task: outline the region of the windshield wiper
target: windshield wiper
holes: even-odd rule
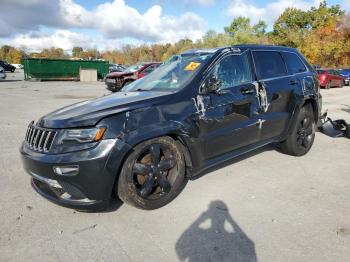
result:
[[[149,89],[145,89],[140,88],[136,89],[136,91],[152,91]]]

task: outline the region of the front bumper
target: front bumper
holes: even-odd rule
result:
[[[111,90],[109,91],[115,92],[119,91],[122,87],[122,86],[119,79],[108,79],[108,77],[105,81],[106,87],[106,89]]]
[[[43,154],[31,150],[23,143],[20,149],[24,168],[32,177],[32,186],[38,193],[53,202],[63,206],[81,210],[103,209],[109,204],[120,166],[121,167],[124,156],[129,151],[130,147],[121,140],[117,139],[102,140],[97,146],[90,149],[70,153],[60,154]],[[59,175],[54,172],[54,167],[78,167],[78,172],[72,175]]]

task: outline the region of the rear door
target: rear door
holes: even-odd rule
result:
[[[281,135],[287,127],[289,118],[290,117],[293,105],[292,100],[295,86],[300,84],[299,80],[289,75],[288,74],[286,66],[281,54],[277,51],[253,50],[253,55],[256,72],[260,87],[266,92],[266,105],[260,115],[261,121],[259,132],[259,136],[260,140],[267,140]]]

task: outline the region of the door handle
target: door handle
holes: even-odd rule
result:
[[[242,87],[240,90],[241,93],[244,94],[253,94],[255,91],[255,86],[244,86],[246,87]]]
[[[299,82],[296,80],[291,80],[289,81],[290,85],[295,85]]]

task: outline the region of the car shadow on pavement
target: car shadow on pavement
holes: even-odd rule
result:
[[[4,80],[0,80],[0,83],[11,82],[20,82],[24,80],[19,80],[15,79],[11,80],[10,79],[6,79]]]
[[[219,261],[250,262],[256,262],[257,260],[254,242],[248,237],[231,216],[227,207],[223,201],[217,200],[211,202],[207,210],[201,214],[193,224],[181,235],[176,244],[175,248],[179,261]]]
[[[350,106],[345,104],[341,104],[346,107],[341,109],[341,110],[346,112],[349,113],[350,113]]]
[[[102,213],[106,213],[113,212],[117,211],[123,204],[123,203],[120,199],[116,197],[112,197],[110,202],[107,208],[103,210],[102,209]]]

